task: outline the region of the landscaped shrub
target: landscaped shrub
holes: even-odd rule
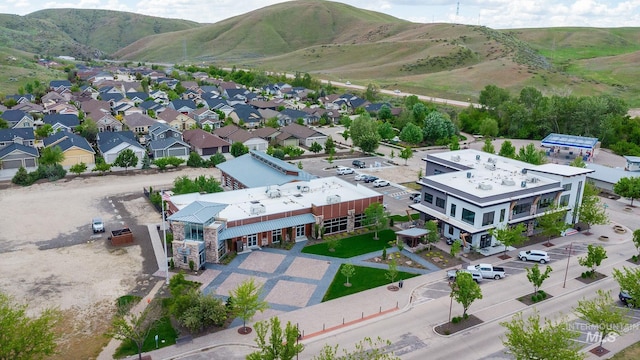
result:
[[[20,167],[17,172],[12,179],[12,183],[23,186],[27,186],[32,184],[29,174],[24,167]]]

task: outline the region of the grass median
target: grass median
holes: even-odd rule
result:
[[[341,258],[348,258],[377,251],[381,251],[385,247],[389,248],[388,241],[394,241],[396,236],[394,231],[389,229],[378,232],[378,240],[373,240],[374,232],[337,239],[337,243],[335,247],[335,251],[330,251],[331,236],[327,236],[323,242],[317,244],[304,247],[302,251],[304,253],[320,255]]]
[[[348,279],[351,286],[345,286],[346,278],[340,271],[344,265],[344,263],[336,274],[332,282],[323,298],[323,302],[349,295],[381,286],[391,284],[386,276],[388,269],[382,269],[359,266],[354,266],[355,270],[355,274]],[[414,277],[419,275],[406,272],[399,271],[394,283],[402,279],[406,279]]]

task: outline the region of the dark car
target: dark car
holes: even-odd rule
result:
[[[376,180],[378,180],[378,177],[370,175],[367,175],[364,179],[363,181],[366,183],[371,183],[375,181]]]
[[[618,297],[623,304],[628,307],[633,307],[633,298],[629,295],[627,291],[623,290],[621,290]]]
[[[365,168],[366,166],[365,162],[361,160],[353,160],[352,165],[353,166],[357,168]]]
[[[412,193],[409,197],[410,200],[414,200],[414,199],[422,194],[419,193]]]

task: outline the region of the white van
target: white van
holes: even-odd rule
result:
[[[354,169],[353,168],[345,167],[338,167],[337,172],[338,176],[339,175],[353,174],[354,173]]]

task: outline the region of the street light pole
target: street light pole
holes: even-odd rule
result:
[[[567,258],[567,262],[564,279],[563,286],[564,289],[566,285],[566,282],[568,271],[570,256],[571,258],[572,246],[573,242],[571,242],[569,248],[569,253]]]
[[[163,235],[163,243],[165,259],[164,264],[165,276],[165,280],[166,284],[169,284],[169,278],[168,269],[169,271],[168,263],[168,259],[166,239],[166,224],[165,201],[165,194],[163,189],[162,191],[161,199],[162,209],[162,213]]]

